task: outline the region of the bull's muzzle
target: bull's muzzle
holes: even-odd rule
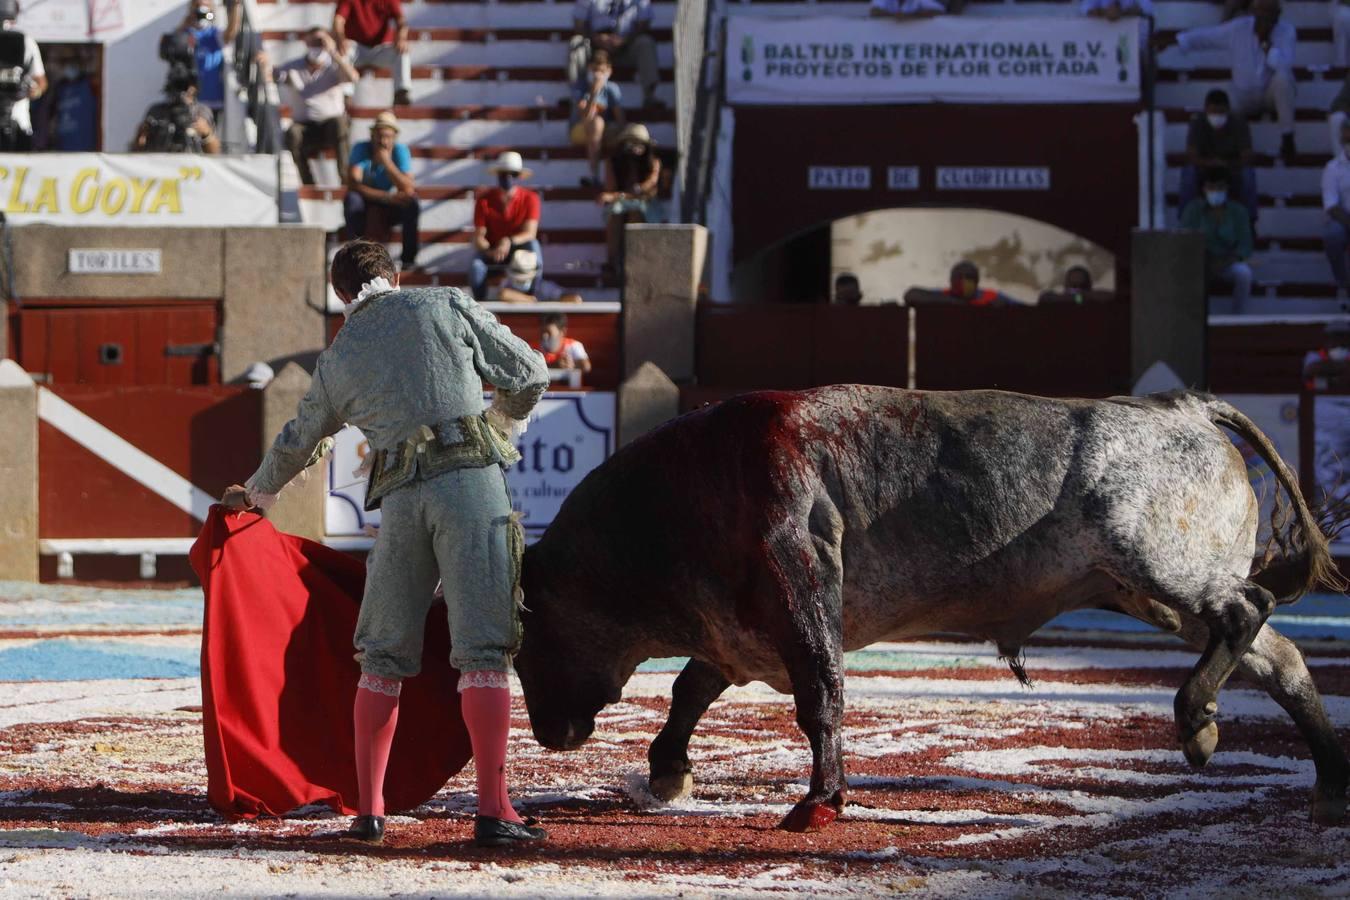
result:
[[[547,749],[565,751],[575,750],[589,738],[594,729],[594,719],[589,720],[569,720],[556,726],[535,729],[536,740]]]

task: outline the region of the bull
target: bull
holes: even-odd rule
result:
[[[1288,712],[1309,744],[1316,768],[1311,817],[1322,824],[1344,819],[1350,767],[1298,648],[1265,623],[1273,609],[1320,585],[1343,590],[1322,529],[1268,438],[1237,408],[1194,391],[1102,400],[1049,399],[995,391],[933,393],[864,386],[838,386],[805,391],[749,394],[684,415],[626,446],[586,477],[567,499],[546,534],[526,552],[522,575],[527,605],[523,645],[516,662],[535,738],[548,749],[578,748],[643,659],[685,655],[691,659],[675,681],[669,718],[649,748],[650,790],[667,801],[687,793],[693,784],[687,744],[702,714],[728,686],[758,680],[795,697],[797,722],[810,743],[813,761],[809,790],[779,825],[794,832],[821,829],[843,810],[846,789],[841,733],[845,650],[946,631],[994,642],[1019,675],[1022,642],[1049,620],[1072,609],[1110,609],[1179,634],[1201,654],[1174,698],[1177,739],[1191,766],[1204,767],[1217,747],[1217,693],[1235,670],[1261,686]],[[1256,564],[1258,507],[1242,456],[1220,426],[1243,438],[1272,469],[1289,500],[1270,547]]]

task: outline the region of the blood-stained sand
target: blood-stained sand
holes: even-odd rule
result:
[[[1350,828],[1313,827],[1305,815],[1314,773],[1304,744],[1285,714],[1265,696],[1236,680],[1220,697],[1221,749],[1204,771],[1190,771],[1175,746],[1171,716],[1172,693],[1195,656],[1175,643],[1131,635],[1106,639],[1060,630],[1026,653],[1034,688],[1022,689],[986,646],[953,641],[884,645],[851,657],[845,734],[851,803],[840,821],[817,835],[786,834],[773,827],[804,791],[811,758],[788,698],[759,685],[733,689],[709,711],[690,748],[697,782],[692,798],[662,806],[645,789],[645,748],[663,721],[675,666],[659,664],[634,676],[622,702],[604,711],[593,739],[573,754],[546,752],[530,738],[523,704],[516,702],[511,775],[522,810],[543,820],[553,839],[542,846],[489,851],[470,846],[474,774],[467,768],[425,806],[391,819],[385,847],[353,849],[326,836],[347,821],[315,808],[274,820],[228,823],[205,804],[198,686],[195,677],[80,679],[67,672],[46,681],[11,681],[0,691],[0,896],[686,896],[1212,896],[1345,896],[1350,893]],[[197,637],[176,612],[158,631],[121,613],[103,629],[84,621],[61,631],[15,621],[12,637],[0,636],[0,665],[11,650],[26,667],[41,664],[43,641],[63,642],[59,660],[146,658],[149,672],[189,658]],[[1345,744],[1350,744],[1350,644],[1338,639],[1307,644],[1309,662]]]

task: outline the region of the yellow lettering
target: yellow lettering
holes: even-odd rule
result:
[[[143,203],[147,193],[156,181],[152,178],[143,181],[138,178],[131,178],[132,191],[131,212],[136,213],[142,212]]]
[[[118,177],[112,180],[105,185],[101,192],[100,208],[105,215],[112,216],[120,213],[126,203],[128,195],[128,187],[126,179]]]
[[[99,173],[97,168],[85,168],[77,172],[72,185],[70,206],[72,211],[77,214],[86,214],[93,210],[97,201],[98,193],[98,181]],[[82,189],[91,179],[94,183],[89,186],[88,192],[82,194]]]
[[[178,179],[165,179],[159,183],[158,191],[148,210],[149,213],[158,213],[164,206],[171,214],[182,214],[181,198]]]
[[[42,182],[32,206],[32,212],[36,213],[45,211],[54,214],[59,214],[60,210],[57,186],[57,179],[53,177],[45,177]]]
[[[15,178],[7,206],[6,205],[5,213],[26,213],[30,211],[28,205],[22,202],[21,196],[24,182],[29,169],[21,166],[16,169]]]

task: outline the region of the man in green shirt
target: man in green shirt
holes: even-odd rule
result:
[[[1220,281],[1231,284],[1235,312],[1246,312],[1251,292],[1252,272],[1248,262],[1253,250],[1253,238],[1248,211],[1240,203],[1229,199],[1230,172],[1224,167],[1215,167],[1206,171],[1203,182],[1203,197],[1191,201],[1182,212],[1180,224],[1184,228],[1203,231],[1206,239],[1206,277],[1209,282]]]

